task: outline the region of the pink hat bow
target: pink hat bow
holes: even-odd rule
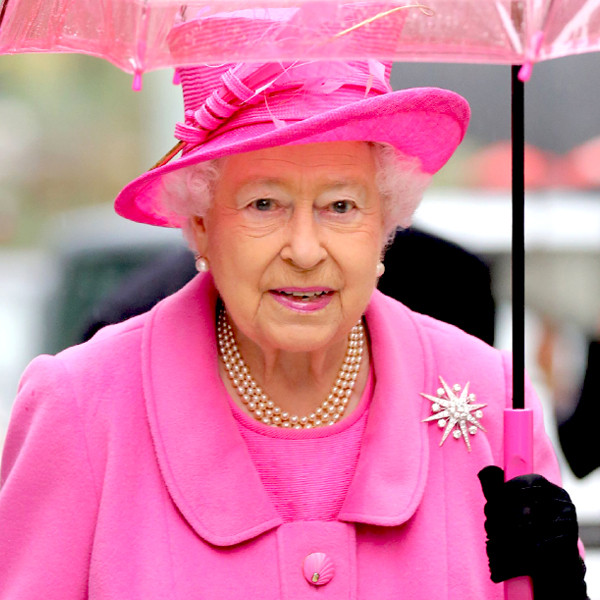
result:
[[[188,145],[187,152],[192,147],[202,143],[222,129],[240,111],[258,107],[276,128],[284,127],[287,121],[299,121],[306,117],[306,112],[301,110],[303,101],[310,96],[327,96],[344,87],[364,89],[364,97],[389,93],[391,88],[388,82],[391,63],[385,64],[375,60],[345,63],[341,62],[329,63],[325,69],[322,62],[312,61],[287,64],[277,63],[226,65],[215,67],[206,66],[181,68],[180,73],[185,105],[185,122],[176,124],[174,136]],[[289,107],[293,103],[295,115],[278,115],[281,108]],[[198,81],[204,81],[210,92],[206,97],[199,88]],[[270,99],[277,100],[274,105]]]

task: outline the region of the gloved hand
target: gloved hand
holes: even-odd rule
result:
[[[514,577],[526,575],[532,578],[535,600],[586,600],[585,566],[579,555],[577,546],[578,528],[575,508],[565,490],[551,483],[540,475],[533,474],[516,477],[505,483],[503,470],[495,466],[488,466],[478,473],[484,495],[487,501],[485,507],[487,542],[487,551],[492,581],[497,583]]]

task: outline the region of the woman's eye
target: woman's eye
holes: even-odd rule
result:
[[[254,201],[252,205],[256,210],[260,210],[261,212],[265,212],[271,210],[275,207],[275,202],[267,198],[260,198]]]
[[[274,201],[270,199],[265,198],[261,198],[252,202],[251,206],[257,210],[265,212],[274,209]]]
[[[331,208],[333,212],[340,214],[344,214],[350,212],[354,207],[354,203],[350,201],[346,200],[341,200],[332,203]]]

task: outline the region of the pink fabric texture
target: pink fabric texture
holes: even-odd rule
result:
[[[483,531],[483,499],[476,473],[484,466],[502,461],[502,412],[510,397],[509,357],[452,327],[415,313],[376,291],[365,314],[373,353],[375,386],[355,471],[336,521],[282,521],[253,464],[218,376],[215,337],[215,290],[210,275],[199,275],[184,289],[157,305],[150,313],[102,330],[88,343],[34,361],[24,375],[5,444],[0,487],[0,599],[5,600],[72,600],[245,598],[249,600],[312,599],[397,600],[400,596],[415,599],[473,600],[502,598],[502,588],[489,581]],[[474,435],[470,454],[462,441],[450,439],[440,448],[440,428],[422,421],[430,412],[430,402],[419,393],[436,393],[439,374],[450,384],[469,382],[479,401],[487,404],[482,421],[488,432]],[[544,431],[539,403],[529,386],[525,400],[534,412],[536,447],[535,470],[558,483],[558,466]],[[335,564],[336,574],[331,582],[317,589],[302,576],[302,558],[313,552],[326,552]]]
[[[253,463],[276,510],[285,522],[298,521],[328,521],[336,519],[343,504],[357,464],[363,435],[367,420],[367,410],[373,391],[373,379],[370,375],[358,407],[337,427],[317,428],[310,430],[279,429],[263,425],[245,414],[234,406],[234,411],[241,435],[248,448]]]
[[[185,143],[182,156],[147,172],[128,184],[115,199],[115,210],[123,217],[148,224],[176,227],[182,226],[181,217],[168,214],[162,205],[162,176],[171,171],[212,159],[280,145],[343,141],[364,141],[389,143],[405,155],[418,159],[424,172],[435,173],[445,164],[463,138],[469,122],[470,112],[466,100],[454,92],[436,88],[413,88],[393,92],[389,84],[390,64],[371,61],[305,61],[186,67],[179,69],[184,97],[185,121],[176,125],[175,136]]]

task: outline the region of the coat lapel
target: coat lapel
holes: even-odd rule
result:
[[[427,407],[418,394],[429,387],[425,384],[432,378],[424,366],[431,363],[426,359],[424,346],[409,310],[404,306],[376,291],[366,312],[375,376],[375,388],[356,472],[338,519],[380,526],[398,526],[411,517],[422,499],[428,471],[429,447],[426,428],[420,421],[427,416]]]
[[[144,392],[149,422],[162,475],[172,498],[181,513],[200,536],[212,544],[221,546],[232,545],[252,538],[278,525],[282,522],[264,489],[231,413],[225,389],[219,377],[215,335],[215,307],[217,296],[210,276],[199,276],[180,291],[155,307],[145,325],[142,345]]]

